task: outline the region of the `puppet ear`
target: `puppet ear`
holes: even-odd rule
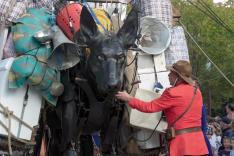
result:
[[[91,14],[87,8],[88,7],[83,6],[81,13],[80,22],[80,28],[79,32],[75,35],[75,40],[80,43],[89,44],[92,40],[92,39],[96,37],[98,33],[98,29],[96,24]]]
[[[123,25],[120,29],[117,34],[117,36],[123,43],[125,48],[130,48],[134,43],[137,37],[138,27],[138,10],[136,6],[133,6],[132,10],[131,10],[126,19]]]

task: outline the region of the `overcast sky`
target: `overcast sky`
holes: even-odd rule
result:
[[[224,2],[228,0],[212,0],[216,3],[219,2]]]

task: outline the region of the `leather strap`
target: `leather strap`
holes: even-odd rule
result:
[[[192,99],[189,104],[188,106],[183,113],[179,116],[177,116],[179,117],[175,119],[170,126],[173,127],[176,122],[184,116],[184,114],[186,114],[191,107],[193,102],[194,101],[197,90],[197,86],[194,86],[194,93]]]
[[[177,130],[175,132],[176,136],[179,135],[188,133],[197,132],[201,131],[201,127],[190,127],[192,128],[188,128]]]

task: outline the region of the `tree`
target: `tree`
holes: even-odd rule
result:
[[[181,11],[181,21],[197,42],[215,64],[225,73],[229,80],[231,80],[233,84],[234,82],[234,19],[233,21],[234,9],[231,7],[226,7],[227,5],[234,6],[233,4],[234,0],[229,0],[226,4],[222,6],[213,4],[212,0],[206,1],[202,0],[209,6],[205,8],[201,6],[201,1],[197,0],[193,0],[191,5],[188,1],[182,0],[174,0],[173,5]],[[190,56],[190,60],[193,66],[194,74],[200,81],[202,91],[204,99],[204,101],[209,101],[209,98],[212,102],[212,106],[216,112],[222,109],[222,104],[226,101],[234,97],[234,87],[229,84],[218,71],[200,51],[190,38],[187,35],[187,40],[189,51]],[[210,16],[214,17],[216,13],[220,18],[223,21],[228,25],[231,30],[227,31],[226,29],[221,26],[221,24],[216,22],[196,8],[197,7],[201,8],[207,12],[209,7],[213,12]]]
[[[234,0],[228,0],[227,3],[226,1],[224,5],[228,7],[234,7]]]

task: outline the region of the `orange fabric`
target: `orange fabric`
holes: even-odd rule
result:
[[[140,111],[148,113],[161,111],[163,110],[167,119],[169,126],[179,115],[183,113],[188,106],[193,96],[194,91],[194,87],[188,84],[183,83],[173,87],[169,88],[165,90],[161,97],[150,102],[144,102],[138,99],[134,98],[128,103],[133,108],[137,109]],[[208,152],[204,137],[202,132],[193,132],[191,133],[183,134],[178,136],[170,142],[170,156],[198,155],[203,155],[208,154]],[[197,93],[194,99],[193,103],[191,107],[188,111],[181,119],[177,121],[173,127],[177,130],[186,128],[193,127],[201,126],[202,102],[202,97],[201,93],[199,89],[197,89]]]
[[[171,140],[170,145],[170,156],[176,156],[193,155],[203,155],[208,154],[207,146],[206,145],[202,131],[200,132],[187,133],[185,134],[176,136],[176,138]]]
[[[45,136],[43,136],[41,144],[40,155],[41,156],[46,156],[46,149]]]

